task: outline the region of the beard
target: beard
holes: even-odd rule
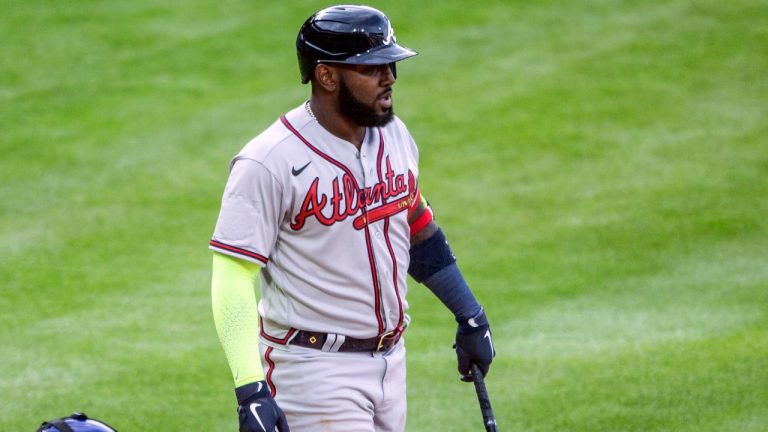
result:
[[[373,105],[367,105],[353,95],[342,77],[339,83],[340,84],[338,98],[339,109],[343,115],[359,126],[364,127],[382,127],[389,123],[394,117],[394,112],[393,108],[389,108],[382,114],[377,113]]]

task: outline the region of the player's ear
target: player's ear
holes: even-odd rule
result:
[[[335,68],[326,64],[321,63],[316,66],[314,70],[314,74],[315,82],[326,91],[331,92],[335,91],[337,85],[338,79],[338,70]]]

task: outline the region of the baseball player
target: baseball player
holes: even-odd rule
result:
[[[403,431],[406,420],[405,350],[402,335],[409,324],[406,275],[427,286],[454,314],[458,323],[455,345],[459,372],[464,381],[471,381],[470,367],[476,363],[485,375],[495,354],[487,317],[465,282],[455,262],[455,258],[418,186],[418,149],[404,123],[394,115],[392,89],[396,79],[396,63],[417,53],[398,44],[388,17],[371,7],[341,5],[324,9],[311,16],[301,27],[296,41],[302,84],[311,83],[311,98],[285,114],[243,148],[232,161],[216,227],[209,247],[213,250],[212,299],[215,324],[234,379],[241,431]]]

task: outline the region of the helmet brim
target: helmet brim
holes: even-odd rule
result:
[[[339,62],[342,63],[368,65],[377,65],[393,63],[417,55],[417,52],[409,48],[398,45],[395,41],[387,45],[383,45],[349,57]]]

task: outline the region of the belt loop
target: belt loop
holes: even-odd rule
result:
[[[333,346],[336,340],[336,335],[334,334],[327,334],[327,336],[323,345],[320,349],[323,351],[328,352],[334,352],[333,350]]]
[[[285,345],[291,344],[295,338],[299,335],[299,331],[294,331],[292,335],[290,330],[286,336],[286,340]]]
[[[345,340],[345,336],[336,334],[328,333],[325,341],[321,349],[322,351],[329,352],[338,352]]]
[[[335,341],[332,346],[332,352],[338,352],[341,347],[345,341],[346,337],[343,335],[334,335],[335,337]]]

